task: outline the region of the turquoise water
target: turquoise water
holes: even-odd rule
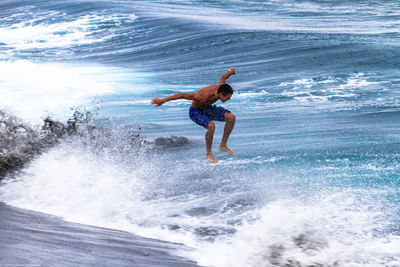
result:
[[[137,1],[42,1],[36,2],[8,0],[0,4],[0,77],[2,97],[0,107],[30,123],[37,124],[47,114],[64,121],[70,114],[70,108],[80,107],[95,112],[96,124],[111,128],[112,134],[102,137],[103,150],[94,150],[80,139],[64,142],[38,157],[16,178],[1,187],[0,200],[9,204],[60,216],[67,220],[125,230],[141,235],[183,243],[195,249],[190,252],[179,252],[205,266],[302,266],[395,266],[400,264],[399,233],[399,164],[400,154],[399,50],[400,4],[396,1]],[[224,128],[218,121],[213,148],[219,164],[211,165],[205,159],[204,129],[193,123],[188,116],[189,101],[172,101],[156,109],[148,103],[153,96],[163,97],[180,92],[194,92],[200,88],[218,82],[219,78],[230,67],[236,67],[236,74],[227,80],[235,92],[231,100],[221,105],[234,113],[238,119],[228,144],[238,155],[232,157],[216,151]],[[122,129],[139,129],[147,144],[140,154],[129,152],[130,142]],[[185,137],[187,142],[158,147],[153,140],[171,136]]]

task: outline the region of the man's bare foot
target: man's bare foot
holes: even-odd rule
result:
[[[208,161],[211,163],[216,163],[219,161],[212,155],[214,154],[208,153],[207,156]]]
[[[226,152],[231,155],[235,155],[235,152],[230,149],[226,146],[220,146],[219,149],[219,151],[224,152]]]

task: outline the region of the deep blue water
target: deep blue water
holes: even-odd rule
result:
[[[34,160],[16,179],[11,179],[0,188],[0,200],[12,205],[57,215],[71,221],[126,230],[142,235],[183,243],[196,249],[191,252],[179,252],[205,266],[298,266],[393,266],[400,265],[399,191],[400,129],[399,73],[400,61],[400,4],[396,1],[271,1],[134,1],[130,0],[96,1],[27,1],[5,0],[0,3],[0,107],[25,121],[36,125],[47,114],[64,121],[75,107],[96,112],[96,122],[104,127],[106,121],[112,121],[112,134],[102,136],[106,147],[100,151],[84,145],[80,139],[62,143]],[[188,116],[189,101],[176,100],[155,109],[149,102],[153,96],[163,97],[180,92],[193,92],[217,81],[229,67],[236,67],[236,74],[227,80],[234,90],[232,100],[220,105],[234,112],[238,119],[228,144],[237,154],[234,158],[216,151],[225,125],[218,122],[213,147],[219,163],[212,165],[205,160],[204,129],[193,123]],[[142,137],[151,144],[138,154],[125,149],[129,142],[121,128],[139,128]],[[188,143],[157,147],[153,142],[157,137],[184,136]]]

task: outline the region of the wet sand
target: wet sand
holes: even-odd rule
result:
[[[178,249],[187,249],[183,245],[152,239],[144,238],[127,232],[66,222],[57,217],[12,207],[0,202],[0,266],[141,266],[145,267],[156,266],[177,266],[181,267],[188,266],[198,266],[194,261],[172,255]]]

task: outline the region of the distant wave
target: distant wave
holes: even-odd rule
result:
[[[107,14],[107,13],[102,14],[97,11],[92,13],[90,12],[77,17],[71,16],[64,12],[53,10],[54,11],[38,10],[29,5],[20,13],[16,13],[10,18],[0,20],[2,26],[0,29],[1,42],[9,49],[23,50],[36,49],[65,48],[73,46],[84,45],[99,42],[103,42],[114,37],[111,27],[118,27],[122,22],[129,23],[133,21],[137,18],[134,14],[118,15]]]
[[[381,19],[384,14],[392,13],[396,5],[382,5],[377,8],[368,4],[353,4],[346,2],[333,4],[317,1],[300,2],[292,1],[279,1],[263,2],[235,1],[235,8],[227,8],[222,4],[209,5],[205,4],[199,5],[193,1],[189,1],[185,3],[170,3],[166,4],[152,1],[145,1],[142,5],[149,8],[146,13],[163,17],[169,17],[195,21],[233,29],[264,31],[300,31],[309,32],[332,33],[370,34],[391,33],[395,31],[393,25],[394,19],[398,13],[393,14],[393,17],[389,17],[385,20]],[[352,21],[348,20],[345,16],[353,16]],[[366,14],[370,23],[365,23]]]

